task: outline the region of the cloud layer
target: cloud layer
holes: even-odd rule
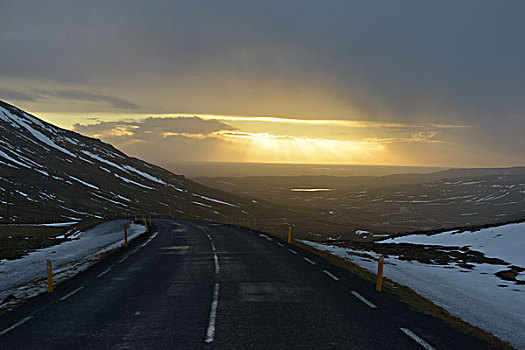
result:
[[[202,116],[152,117],[114,121],[99,121],[83,124],[75,124],[72,129],[83,134],[99,138],[114,145],[128,153],[158,164],[173,163],[183,161],[222,161],[271,162],[362,164],[447,165],[455,161],[469,166],[480,159],[470,156],[469,162],[464,158],[462,150],[453,142],[449,140],[452,136],[460,137],[471,130],[464,126],[443,125],[371,124],[351,121],[333,120],[295,120],[278,118],[211,116]],[[439,155],[429,158],[428,154]],[[297,124],[303,127],[298,129]]]
[[[525,148],[525,80],[523,35],[525,28],[523,1],[494,1],[484,0],[423,2],[415,0],[396,2],[385,0],[355,3],[347,1],[307,2],[297,0],[279,1],[154,1],[71,2],[67,1],[23,1],[5,0],[0,13],[0,44],[3,48],[0,69],[0,97],[32,111],[71,113],[100,112],[180,113],[277,116],[311,120],[357,121],[368,127],[385,129],[387,125],[436,125],[469,126],[469,132],[439,132],[439,139],[457,150],[438,155],[441,161],[461,151],[461,158],[477,164],[524,163],[525,157],[520,150]],[[392,144],[401,139],[419,141],[418,137],[372,134],[367,132],[360,137]],[[455,163],[460,155],[455,155],[448,163]]]

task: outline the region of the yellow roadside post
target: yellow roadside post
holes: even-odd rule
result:
[[[376,284],[376,291],[381,292],[382,290],[383,269],[384,261],[384,256],[382,256],[379,258],[378,265],[378,270]]]
[[[293,227],[289,226],[288,233],[288,243],[291,243],[292,233],[292,228]]]
[[[151,228],[151,223],[152,219],[151,218],[151,214],[149,217],[149,225]]]
[[[128,244],[128,237],[127,230],[127,226],[124,226],[124,233],[125,245],[127,248]]]
[[[250,230],[253,230],[253,225],[254,223],[252,219],[250,222]]]
[[[52,268],[52,264],[50,260],[48,258],[46,261],[46,266],[47,266],[46,270],[47,274],[47,281],[48,291],[49,293],[53,292],[53,283]]]

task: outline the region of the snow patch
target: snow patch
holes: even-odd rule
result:
[[[236,205],[219,200],[211,198],[197,194],[192,193],[194,194],[192,195],[206,200],[209,201],[217,203],[234,207],[238,207],[240,206]]]

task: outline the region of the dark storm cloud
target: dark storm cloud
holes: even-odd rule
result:
[[[4,1],[0,24],[0,39],[3,49],[0,76],[42,78],[68,82],[104,81],[143,74],[165,74],[175,78],[199,73],[209,76],[211,84],[221,84],[223,74],[254,77],[277,76],[307,76],[321,84],[333,85],[356,104],[373,115],[378,108],[387,108],[401,117],[428,115],[440,115],[444,118],[476,118],[480,115],[506,114],[523,111],[522,92],[525,87],[525,72],[523,68],[525,23],[522,18],[525,8],[523,1],[404,1],[400,2],[376,1],[355,3],[348,1],[308,2],[302,1],[209,1],[110,1],[106,2],[22,1]]]
[[[85,101],[100,102],[107,102],[113,107],[117,109],[132,110],[138,110],[139,106],[130,101],[115,97],[77,90],[58,90],[50,91],[49,93],[59,98],[71,100]]]
[[[4,88],[0,87],[0,97],[1,99],[18,101],[37,101],[38,99],[38,95],[33,94],[35,93],[30,93],[14,89]]]
[[[508,153],[524,148],[525,82],[525,20],[525,2],[481,0],[461,1],[310,1],[83,1],[7,1],[2,2],[0,14],[0,44],[2,48],[0,80],[15,80],[26,87],[41,81],[77,87],[100,87],[121,98],[104,98],[96,94],[56,90],[56,96],[87,101],[100,100],[118,109],[131,109],[140,105],[145,111],[229,114],[284,115],[311,118],[338,118],[415,123],[435,123],[477,126],[477,131],[466,136],[462,141]],[[356,110],[349,114],[342,105],[337,112],[331,101],[317,91],[327,91],[335,100],[346,102]],[[325,107],[328,115],[321,115]]]
[[[115,109],[127,110],[131,110],[135,111],[140,110],[140,107],[134,103],[130,101],[112,96],[74,89],[67,90],[63,89],[48,90],[44,89],[34,88],[23,90],[4,88],[0,88],[0,99],[19,101],[36,101],[50,99],[59,99],[77,101],[83,101],[107,103]]]

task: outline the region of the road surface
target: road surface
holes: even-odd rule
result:
[[[55,292],[34,298],[13,311],[0,316],[0,349],[148,349],[221,348],[234,349],[259,348],[264,349],[285,348],[404,349],[488,349],[489,344],[465,334],[432,317],[412,310],[389,293],[376,293],[374,284],[333,265],[323,258],[265,235],[226,225],[185,221],[157,220],[154,232],[142,237],[71,280],[56,287]]]

